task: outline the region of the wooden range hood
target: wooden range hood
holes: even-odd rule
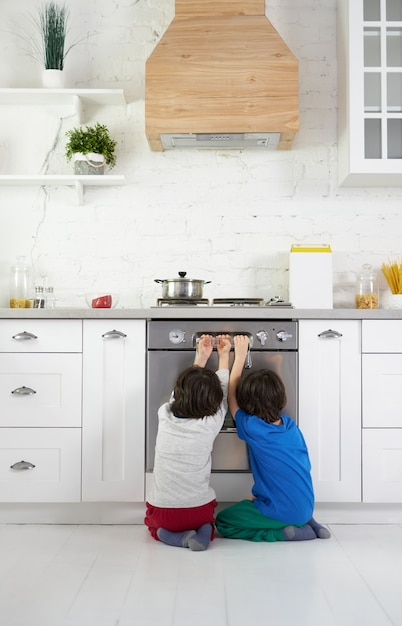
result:
[[[245,148],[254,147],[285,150],[290,148],[299,126],[298,93],[298,61],[265,16],[265,0],[176,0],[176,15],[146,63],[145,113],[147,138],[151,149],[158,151],[175,147]]]

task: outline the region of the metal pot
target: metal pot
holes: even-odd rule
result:
[[[158,283],[162,283],[162,299],[193,299],[195,300],[203,298],[203,285],[212,282],[201,280],[185,278],[187,272],[178,272],[179,278],[169,279],[153,279]]]

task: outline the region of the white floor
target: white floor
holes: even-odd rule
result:
[[[0,625],[7,626],[247,626],[254,623],[263,626],[402,626],[402,525],[330,525],[332,539],[292,543],[260,544],[217,538],[206,552],[194,553],[187,549],[172,548],[151,539],[143,526],[115,525],[0,525]]]

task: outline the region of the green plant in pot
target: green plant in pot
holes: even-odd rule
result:
[[[93,126],[82,126],[71,129],[66,132],[68,139],[65,149],[65,155],[69,162],[73,157],[75,162],[74,169],[76,174],[103,174],[105,163],[110,169],[115,166],[116,160],[115,150],[117,142],[111,138],[107,127],[98,122]]]
[[[40,63],[44,68],[42,76],[43,87],[59,88],[64,86],[63,71],[66,57],[74,46],[87,39],[87,36],[68,44],[69,26],[69,18],[70,14],[66,4],[58,4],[54,2],[47,2],[39,7],[36,15],[29,16],[34,31],[32,35],[28,29],[23,35],[18,35],[27,44],[26,53]]]

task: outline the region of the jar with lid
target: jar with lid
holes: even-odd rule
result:
[[[32,296],[32,271],[30,266],[25,261],[25,256],[21,256],[17,258],[16,263],[11,267],[10,282],[10,308],[31,308]]]
[[[358,276],[356,294],[355,300],[357,309],[377,309],[379,302],[379,291],[377,275],[370,264],[363,264],[360,275]]]

